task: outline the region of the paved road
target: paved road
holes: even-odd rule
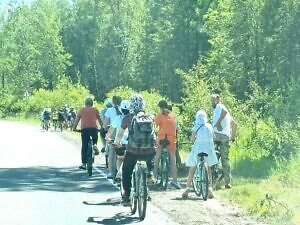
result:
[[[122,224],[146,224],[157,225],[161,224],[168,225],[175,224],[163,213],[151,204],[149,204],[146,219],[140,223],[136,215],[130,215],[129,209],[120,205],[120,198],[119,191],[104,178],[103,168],[99,164],[96,172],[92,177],[88,177],[86,173],[77,169],[80,157],[80,153],[75,146],[62,138],[55,132],[42,132],[39,127],[26,125],[13,122],[4,121],[0,121],[0,225],[74,225],[111,224],[115,225]]]

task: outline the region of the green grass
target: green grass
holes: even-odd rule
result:
[[[36,115],[30,114],[21,113],[13,116],[7,116],[4,118],[3,118],[4,120],[17,121],[23,123],[34,125],[36,125],[40,124],[40,120],[39,115]]]
[[[271,224],[277,225],[300,224],[300,175],[299,171],[300,165],[300,160],[299,158],[284,164],[280,167],[276,168],[275,163],[267,159],[254,161],[244,160],[237,164],[233,171],[235,175],[233,183],[233,188],[229,190],[222,190],[218,191],[218,195],[227,200],[234,202],[247,209],[250,214]]]

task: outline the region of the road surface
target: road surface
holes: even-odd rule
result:
[[[177,223],[171,221],[165,214],[156,208],[150,203],[147,212],[146,218],[143,222],[139,221],[137,215],[130,215],[130,209],[120,205],[120,195],[118,189],[108,182],[104,175],[104,168],[98,165],[92,177],[88,177],[87,172],[77,169],[80,164],[80,152],[75,145],[67,141],[60,136],[58,132],[50,131],[41,131],[40,127],[27,125],[14,122],[4,121],[0,121],[0,225],[71,225],[114,224],[112,225],[125,224],[173,225]]]

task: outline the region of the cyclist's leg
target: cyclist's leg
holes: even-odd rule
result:
[[[156,153],[154,159],[154,164],[153,173],[155,180],[157,176],[157,173],[158,169],[161,156],[162,152],[162,150],[161,146],[158,146],[157,151],[156,149]]]
[[[93,142],[93,148],[95,155],[98,155],[99,153],[97,146],[98,138],[98,132],[97,128],[91,128],[90,130],[90,134],[92,138]]]
[[[81,148],[81,156],[82,164],[86,164],[87,162],[87,158],[86,154],[88,146],[89,137],[89,133],[88,130],[84,129],[82,129],[81,134],[82,147]]]
[[[191,166],[189,169],[187,181],[186,186],[186,188],[182,194],[182,198],[187,198],[190,191],[191,193],[192,189],[192,183],[194,175],[196,170],[196,166]]]
[[[108,172],[109,172],[107,176],[110,179],[114,178],[113,177],[114,172],[115,172],[114,170],[116,166],[115,164],[114,166],[115,162],[115,155],[116,155],[114,147],[112,144],[108,144]]]
[[[134,167],[137,161],[135,156],[133,153],[127,152],[126,152],[123,163],[122,172],[122,182],[124,191],[124,195],[127,197],[131,196],[130,195],[131,184],[132,174]]]
[[[177,174],[176,157],[176,137],[170,136],[168,136],[167,139],[169,140],[170,144],[168,146],[170,161],[170,167],[173,179],[173,180],[172,184],[178,188],[179,188],[179,185],[177,185]]]
[[[171,172],[173,179],[174,182],[177,182],[177,174],[176,159],[176,155],[175,151],[169,151],[170,161],[170,166]]]

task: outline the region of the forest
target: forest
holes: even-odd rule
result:
[[[254,179],[268,177],[273,169],[284,165],[292,170],[288,165],[299,165],[300,141],[300,1],[296,0],[97,0],[53,0],[19,1],[8,0],[0,2],[0,118],[22,113],[31,114],[38,113],[46,105],[56,108],[68,103],[80,108],[86,95],[92,95],[99,104],[114,93],[126,96],[133,92],[149,93],[148,97],[150,102],[153,94],[157,100],[164,98],[173,104],[180,120],[182,140],[190,128],[197,110],[205,109],[211,117],[210,95],[217,92],[222,96],[222,100],[238,123],[238,139],[232,146],[232,153],[235,157],[235,171],[238,176]],[[264,163],[271,162],[256,170],[263,169],[261,177],[254,177],[243,169],[252,161]],[[299,182],[289,180],[285,185],[292,188],[299,187]],[[249,206],[256,213],[267,214],[264,210]],[[288,220],[300,221],[300,216],[291,215]],[[269,209],[269,215],[275,215],[273,209]],[[286,171],[282,176],[288,179],[289,175]]]

